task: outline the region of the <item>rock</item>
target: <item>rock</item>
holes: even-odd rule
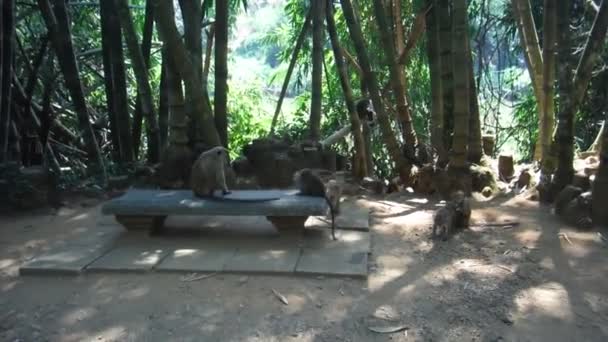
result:
[[[375,179],[370,177],[366,177],[362,180],[361,185],[362,187],[376,194],[384,194],[386,191],[386,184],[381,180]]]
[[[522,169],[519,174],[517,180],[515,184],[517,188],[517,189],[521,189],[525,187],[528,188],[530,187],[532,177],[528,169]]]
[[[483,196],[487,198],[491,197],[493,192],[491,188],[487,186],[481,191],[481,192]]]
[[[589,190],[591,185],[590,181],[590,177],[583,172],[576,172],[573,177],[572,184],[574,186],[580,188],[584,191],[585,191]]]
[[[501,154],[498,159],[498,167],[499,175],[500,179],[509,181],[513,176],[514,174],[514,164],[513,155]]]
[[[588,176],[597,175],[597,173],[599,169],[599,163],[597,164],[591,165],[587,167],[584,168],[584,174]]]
[[[413,184],[414,191],[421,194],[431,194],[437,190],[436,181],[437,172],[435,167],[429,164],[421,167],[415,174],[415,178]]]
[[[404,188],[400,178],[399,177],[395,177],[390,181],[388,186],[387,193],[401,192]]]
[[[232,167],[235,172],[238,176],[250,176],[254,174],[254,170],[252,165],[250,161],[245,157],[241,156],[236,159],[232,162]]]
[[[116,176],[108,177],[108,187],[111,189],[124,189],[129,187],[130,185],[130,180],[128,175],[119,175],[121,176]]]
[[[485,155],[492,156],[494,149],[495,143],[495,139],[493,135],[492,135],[487,134],[482,136],[482,141],[483,151]]]
[[[495,178],[494,173],[491,168],[484,166],[476,165],[474,164],[470,166],[471,183],[471,187],[472,191],[477,192],[482,192],[484,188],[489,187],[492,189],[496,187],[496,182]]]

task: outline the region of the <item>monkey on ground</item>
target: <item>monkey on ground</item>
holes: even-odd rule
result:
[[[570,185],[568,185],[560,191],[555,200],[554,205],[555,213],[560,216],[561,214],[569,203],[578,196],[583,193],[583,189]]]
[[[432,234],[433,237],[437,237],[437,231],[439,231],[440,235],[444,241],[448,238],[449,234],[453,231],[454,221],[456,214],[455,209],[451,203],[447,203],[444,207],[440,208],[435,214],[434,219]]]
[[[575,197],[564,203],[566,196],[559,198],[560,202],[558,212],[558,204],[556,199],[555,213],[565,222],[574,226],[580,229],[584,229],[585,230],[593,228],[593,221],[591,218],[592,214],[591,203],[591,192],[587,191],[579,194]]]
[[[191,187],[195,196],[200,197],[213,197],[214,190],[222,190],[222,195],[226,195],[230,193],[226,184],[226,171],[227,149],[221,146],[217,146],[201,153],[192,166],[190,181]]]
[[[447,202],[445,206],[439,209],[434,216],[433,231],[432,233],[433,237],[437,237],[437,231],[439,230],[443,240],[447,240],[449,235],[459,229],[467,228],[469,225],[471,213],[471,209],[469,200],[462,191],[458,191],[451,195],[451,200]]]
[[[333,205],[332,200],[339,203],[339,199],[341,190],[339,185],[334,180],[334,183],[330,183],[327,190],[323,182],[318,176],[313,173],[311,169],[306,168],[301,170],[294,175],[295,184],[298,190],[297,195],[320,197],[324,198],[328,204],[331,216],[332,239],[336,241],[335,232],[335,217],[337,205]]]
[[[455,211],[455,223],[454,221],[455,228],[468,228],[470,220],[471,212],[470,202],[468,197],[466,197],[463,191],[456,191],[452,196],[451,201]]]

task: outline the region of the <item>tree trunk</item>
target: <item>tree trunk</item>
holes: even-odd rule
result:
[[[14,19],[15,13],[14,0],[5,0],[1,2],[0,14],[3,20],[0,21],[0,163],[8,161],[9,151],[9,140],[11,116],[10,114],[11,104],[11,92],[14,37]]]
[[[151,45],[154,25],[154,10],[152,1],[148,0],[146,2],[144,24],[141,47],[142,52],[145,64],[148,68],[150,64]],[[133,118],[133,127],[132,131],[133,147],[135,158],[138,158],[141,141],[142,128],[143,124],[143,115],[141,98],[138,93],[136,100],[136,103]]]
[[[151,88],[148,75],[148,69],[138,42],[127,0],[115,0],[116,7],[130,57],[134,73],[137,81],[138,91],[141,101],[143,114],[146,118],[147,123],[148,151],[148,162],[153,163],[160,161],[160,134],[157,115],[154,107]]]
[[[540,138],[543,133],[542,130],[546,124],[544,118],[546,112],[544,108],[546,102],[545,100],[546,96],[543,90],[543,58],[542,56],[535,24],[530,3],[530,0],[512,0],[513,11],[518,29],[526,63],[534,92],[537,105],[539,120],[539,138],[536,142],[534,160],[541,160],[543,153],[543,144]],[[551,135],[551,130],[545,134]],[[554,3],[553,0],[548,2]]]
[[[574,84],[572,100],[573,106],[573,112],[576,113],[582,103],[590,81],[592,77],[593,68],[601,56],[603,46],[606,47],[606,35],[608,27],[608,1],[602,1],[596,16],[590,33],[588,37],[574,77]]]
[[[202,12],[201,1],[197,0],[179,0],[179,4],[181,9],[184,26],[184,40],[186,47],[190,53],[190,56],[194,67],[194,71],[198,78],[202,78],[202,18],[203,14]],[[216,12],[222,9],[216,6]],[[222,1],[222,3],[226,3],[226,1]]]
[[[161,75],[159,90],[159,128],[160,136],[161,150],[164,150],[167,145],[168,132],[169,124],[169,105],[168,101],[169,93],[169,87],[167,79],[167,61],[168,57],[166,52],[163,48],[162,54]]]
[[[79,76],[80,74],[74,51],[71,37],[70,22],[68,18],[65,0],[61,0],[55,1],[54,11],[48,0],[38,0],[38,4],[43,18],[50,36],[64,79],[72,100],[74,109],[77,115],[78,122],[81,133],[84,139],[87,152],[89,165],[100,170],[105,183],[107,178],[103,159],[90,122],[90,117],[84,94],[84,91]]]
[[[207,87],[208,83],[208,77],[210,69],[211,61],[211,57],[214,43],[215,31],[215,25],[211,24],[207,32],[207,42],[203,69],[202,84],[203,87]]]
[[[221,144],[218,133],[216,129],[210,109],[211,108],[205,95],[201,82],[192,71],[193,66],[185,46],[182,41],[175,25],[173,4],[171,2],[162,0],[153,0],[155,9],[157,26],[162,40],[170,51],[170,63],[173,63],[179,71],[180,76],[184,81],[187,89],[191,88],[194,97],[188,100],[193,102],[194,106],[194,111],[197,121],[201,123],[202,141],[209,146],[218,146]],[[199,131],[198,127],[195,128]]]
[[[332,47],[334,53],[334,57],[349,116],[354,144],[354,158],[353,173],[356,178],[361,179],[368,175],[367,164],[365,157],[365,147],[361,129],[361,123],[359,119],[350,82],[346,63],[342,52],[334,18],[334,12],[332,0],[327,0],[327,27]]]
[[[359,23],[356,19],[352,4],[349,0],[341,0],[344,15],[354,47],[357,53],[359,63],[364,73],[365,84],[369,91],[372,102],[377,114],[377,118],[383,138],[391,159],[395,164],[396,170],[404,184],[409,184],[411,167],[405,159],[402,153],[397,140],[391,127],[390,119],[386,113],[380,94],[377,81],[376,76],[372,70],[371,64],[368,56],[363,34]]]
[[[179,68],[168,58],[166,62],[166,81],[168,92],[168,99],[170,115],[169,134],[169,146],[186,146],[188,143],[187,124],[188,125],[187,115],[185,109],[185,102],[182,84],[182,80],[179,74]],[[167,51],[167,57],[169,54]]]
[[[555,94],[554,88],[555,78],[555,62],[556,58],[555,53],[557,22],[556,3],[552,0],[545,0],[544,5],[544,19],[543,28],[544,32],[543,47],[542,78],[541,76],[542,86],[541,92],[542,94],[540,101],[544,102],[539,106],[539,139],[541,148],[536,150],[540,152],[541,158],[541,172],[545,175],[549,175],[553,173],[555,169],[555,159],[552,152],[552,135],[555,124],[554,98]]]
[[[606,203],[608,203],[608,129],[603,130],[600,154],[600,166],[594,182],[592,195],[593,221],[595,224],[604,226],[604,228],[608,228],[608,210],[606,210]],[[605,1],[601,4],[604,5]]]
[[[556,173],[554,179],[553,193],[557,193],[567,185],[571,183],[574,173],[573,165],[574,151],[574,120],[575,112],[573,112],[572,99],[572,89],[573,75],[571,63],[572,45],[570,25],[571,7],[571,0],[563,0],[557,8],[558,63],[559,108],[557,129],[555,140],[557,152],[558,162]]]
[[[413,155],[414,149],[417,144],[416,134],[413,127],[409,105],[406,99],[405,79],[402,68],[397,64],[397,56],[395,52],[395,48],[384,7],[381,0],[374,0],[373,5],[384,53],[389,70],[389,74],[397,109],[398,118],[401,126],[406,152],[406,155]]]
[[[439,154],[438,165],[445,165],[448,161],[448,152],[451,148],[452,144],[452,140],[451,135],[453,131],[454,117],[454,79],[452,65],[452,21],[450,11],[450,0],[438,0],[437,2],[439,13],[439,29],[441,65],[441,80],[442,86],[444,111],[443,112],[444,123],[443,130],[443,140],[445,155]]]
[[[312,5],[311,9],[312,13],[313,39],[312,56],[312,80],[310,117],[309,130],[309,138],[314,141],[318,141],[320,137],[320,127],[322,112],[322,90],[323,64],[324,52],[323,48],[324,42],[324,20],[326,3],[325,0],[312,0]]]
[[[309,11],[305,19],[293,49],[287,71],[281,90],[275,111],[272,120],[269,134],[271,137],[274,133],[283,102],[285,97],[294,68],[300,51],[307,33],[310,28],[311,22],[311,11]]]
[[[585,94],[592,75],[592,70],[600,54],[608,27],[608,5],[603,1],[596,16],[574,76],[572,78],[572,71],[569,64],[571,45],[571,34],[569,28],[570,0],[566,0],[564,6],[558,6],[558,30],[560,34],[559,47],[560,69],[559,76],[560,86],[560,107],[557,134],[558,167],[556,172],[555,181],[556,191],[571,183],[574,172],[573,163],[574,155],[574,120]]]
[[[162,157],[161,166],[159,170],[161,187],[172,188],[185,188],[189,186],[189,178],[193,157],[189,147],[188,128],[186,108],[182,86],[182,81],[179,75],[178,69],[170,57],[166,47],[163,48],[165,83],[165,87],[168,97],[168,107],[170,112],[169,135],[169,141],[168,145],[165,149]]]
[[[467,12],[467,5],[466,0],[454,0],[453,5],[453,32],[454,32],[452,49],[453,53],[454,96],[454,131],[452,153],[450,161],[450,165],[456,168],[465,168],[467,160],[469,132],[469,119],[470,103],[469,82],[470,76],[468,70],[470,66],[470,62],[467,56],[468,33]]]
[[[429,62],[431,89],[431,117],[430,122],[431,144],[437,152],[441,159],[446,157],[446,153],[443,142],[444,119],[443,115],[444,107],[443,89],[441,76],[442,70],[442,64],[440,50],[439,13],[438,0],[428,0],[428,4],[431,8],[427,14],[426,24],[427,34],[427,51]]]
[[[468,59],[467,69],[469,80],[469,128],[468,151],[468,161],[475,164],[479,164],[483,155],[482,140],[481,127],[478,98],[474,72],[474,66],[470,44],[470,40],[467,38],[467,61]]]
[[[594,141],[591,145],[587,151],[588,152],[599,154],[602,149],[602,141],[606,127],[606,120],[604,120],[601,125],[600,129]]]
[[[131,135],[131,127],[128,106],[124,60],[120,22],[116,14],[116,8],[113,1],[102,1],[100,5],[101,23],[102,49],[107,106],[111,130],[112,140],[116,158],[119,163],[129,163],[133,161],[133,151]]]
[[[203,15],[200,1],[190,0],[179,0],[183,19],[184,35],[184,42],[187,49],[194,68],[192,71],[198,79],[203,80],[202,72],[202,17]],[[186,113],[191,119],[194,127],[198,127],[202,124],[197,121],[198,117],[194,111],[193,104],[189,99],[186,103]],[[192,141],[195,142],[202,139],[200,130],[195,129],[190,131]],[[192,88],[186,88],[186,98],[190,99],[197,95],[191,93]],[[206,80],[202,85],[204,89],[207,98],[207,85]]]
[[[228,141],[227,98],[228,86],[227,82],[228,76],[228,66],[227,62],[228,54],[228,34],[229,6],[228,1],[222,0],[216,0],[216,16],[215,27],[216,31],[215,46],[215,98],[214,102],[215,116],[215,123],[221,142],[224,147],[228,147]]]

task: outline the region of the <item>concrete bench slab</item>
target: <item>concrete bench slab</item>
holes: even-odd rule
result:
[[[265,216],[279,230],[303,229],[305,222],[310,215],[326,215],[328,206],[324,198],[307,196],[297,196],[295,190],[236,190],[224,197],[210,198],[196,198],[190,190],[172,190],[166,191],[142,189],[131,189],[124,195],[105,203],[102,207],[102,214],[107,215],[115,215],[117,221],[129,230],[139,230],[158,229],[163,227],[165,219],[170,215],[205,215],[246,216]]]
[[[191,190],[165,190],[131,189],[122,196],[106,202],[102,207],[102,214],[107,215],[132,215],[157,216],[180,215],[255,216],[301,216],[324,215],[328,208],[325,200],[319,197],[301,196],[295,195],[295,190],[235,190],[224,198],[220,197],[212,199],[203,199],[194,196]]]

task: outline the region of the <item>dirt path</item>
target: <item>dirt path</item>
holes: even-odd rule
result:
[[[18,266],[35,255],[76,235],[94,236],[99,209],[89,202],[85,209],[79,205],[62,210],[56,215],[38,213],[0,218],[0,341],[365,341],[607,341],[608,334],[608,243],[601,240],[596,232],[582,233],[571,231],[534,203],[505,199],[477,205],[472,217],[476,223],[518,220],[521,225],[513,227],[490,227],[476,226],[446,242],[434,242],[429,239],[433,203],[420,198],[404,197],[396,199],[370,200],[366,202],[372,210],[373,249],[368,281],[344,279],[217,275],[194,282],[182,282],[179,275],[154,274],[132,275],[88,275],[80,277],[18,277]],[[369,330],[370,326],[408,328],[394,334],[379,334]],[[272,288],[286,297],[288,306],[277,300]]]

